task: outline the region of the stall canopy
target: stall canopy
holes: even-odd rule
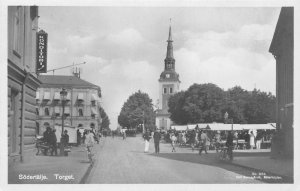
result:
[[[175,129],[177,131],[183,131],[187,130],[188,126],[186,125],[179,125],[181,126],[177,125],[179,126],[172,126],[172,129]]]
[[[178,131],[189,130],[195,129],[197,125],[198,125],[199,129],[205,129],[215,131],[219,130],[220,131],[226,130],[227,131],[232,130],[236,131],[239,130],[257,130],[262,129],[266,130],[271,129],[269,130],[276,129],[276,124],[271,123],[265,124],[233,124],[233,128],[232,129],[232,124],[216,123],[200,123],[202,124],[198,124],[180,125],[176,125],[170,127]]]

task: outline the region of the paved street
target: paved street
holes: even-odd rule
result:
[[[177,153],[172,153],[170,144],[161,143],[161,153],[157,155],[154,152],[154,145],[152,141],[150,144],[150,153],[143,153],[144,145],[143,139],[139,136],[135,137],[129,137],[125,140],[123,140],[119,137],[111,138],[112,137],[103,138],[100,144],[95,146],[98,151],[97,160],[86,182],[87,183],[105,183],[110,184],[114,183],[135,184],[143,183],[146,184],[151,183],[157,184],[192,183],[262,183],[262,182],[244,177],[250,177],[253,172],[244,168],[228,164],[220,163],[216,158],[216,154],[213,152],[199,156],[197,151],[192,152],[190,148],[177,148]]]

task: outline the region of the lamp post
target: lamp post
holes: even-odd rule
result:
[[[228,114],[226,111],[224,115],[225,123],[227,123],[229,114]],[[233,118],[231,118],[229,119],[232,125],[231,124],[231,129],[233,132]]]
[[[67,93],[67,91],[65,89],[64,87],[60,93],[62,105],[62,127],[61,132],[60,147],[60,155],[63,156],[64,154],[64,140],[63,136],[64,128],[64,116],[65,104]]]

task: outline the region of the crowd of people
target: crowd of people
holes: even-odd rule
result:
[[[69,139],[68,130],[64,130],[64,131],[61,138],[61,143],[58,143],[57,140],[56,133],[56,129],[52,128],[48,125],[46,125],[46,129],[41,140],[45,146],[43,150],[43,154],[46,155],[50,151],[52,157],[54,153],[56,157],[58,155],[57,150],[58,146],[60,146],[59,148],[64,150],[60,151],[61,155],[68,156],[68,152],[70,152],[69,147]],[[92,126],[88,128],[83,129],[80,125],[77,130],[77,139],[76,146],[79,146],[83,144],[86,148],[87,149],[87,153],[92,153],[92,149],[93,145],[97,142],[99,145],[99,140],[101,136],[101,134],[95,130],[96,129]],[[82,128],[83,132],[80,132]]]
[[[266,147],[270,147],[270,144],[274,130],[261,130],[253,131],[249,130],[239,131],[214,131],[206,129],[200,129],[194,128],[196,129],[182,131],[178,131],[171,129],[165,133],[165,141],[170,143],[179,145],[179,147],[189,145],[194,152],[195,147],[203,148],[203,149],[207,150],[209,149],[218,151],[221,145],[226,143],[227,138],[229,132],[233,133],[232,134],[235,145],[234,146],[235,149],[260,149],[262,143],[269,143]],[[205,141],[205,147],[203,146]]]

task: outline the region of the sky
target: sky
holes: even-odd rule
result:
[[[266,92],[270,92],[275,96],[276,84],[276,65],[274,57],[268,52],[279,15],[280,8],[276,7],[255,8],[217,7],[114,7],[79,7],[39,6],[39,28],[45,30],[48,34],[48,70],[52,69],[85,62],[87,64],[78,66],[82,69],[81,78],[101,87],[102,93],[102,104],[111,121],[110,129],[117,129],[117,118],[124,103],[128,97],[139,90],[148,94],[155,105],[159,97],[158,80],[161,72],[163,71],[167,48],[168,31],[171,23],[172,29],[173,45],[176,71],[180,76],[180,89],[185,90],[194,83],[213,83],[225,90],[240,85],[243,89],[250,90],[256,88]],[[54,71],[56,75],[71,75],[71,68]],[[52,75],[52,72],[46,74]]]

